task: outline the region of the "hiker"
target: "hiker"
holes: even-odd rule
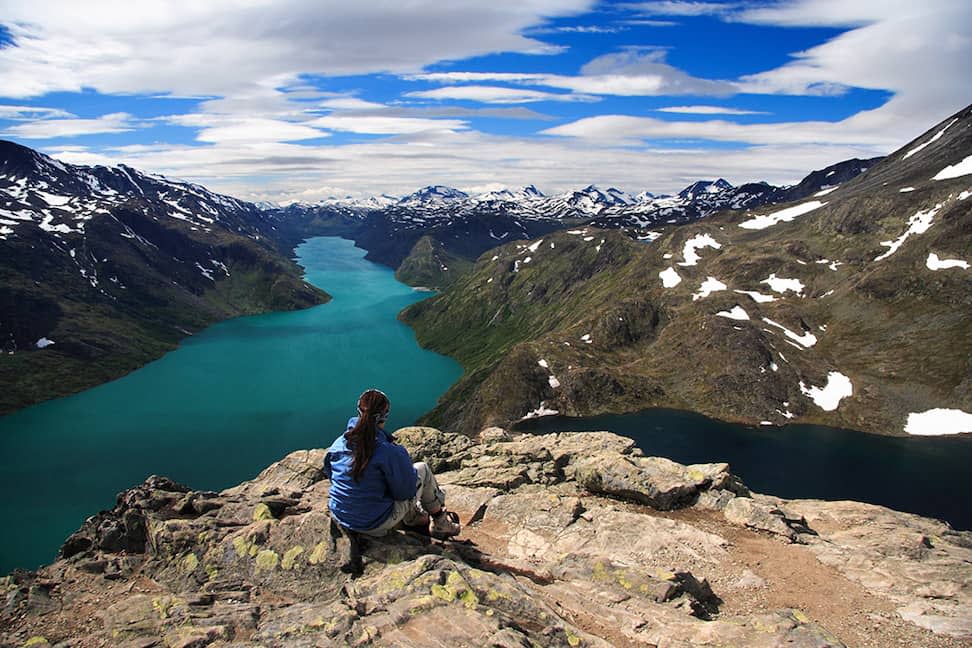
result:
[[[400,525],[419,528],[442,540],[460,533],[458,517],[444,508],[445,497],[426,463],[413,463],[406,449],[396,443],[393,437],[383,427],[390,410],[390,402],[384,393],[376,389],[369,389],[360,395],[357,406],[358,415],[348,421],[346,432],[335,440],[325,456],[324,467],[325,477],[331,480],[328,502],[331,516],[345,529],[371,536],[381,536]]]

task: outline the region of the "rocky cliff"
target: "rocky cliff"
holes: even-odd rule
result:
[[[446,486],[450,507],[460,513],[466,528],[455,542],[439,542],[403,531],[369,542],[363,576],[352,580],[339,570],[347,547],[329,541],[321,449],[294,452],[245,483],[219,493],[195,491],[157,476],[119,495],[116,508],[96,514],[66,541],[56,562],[36,572],[15,572],[1,581],[7,597],[0,616],[0,646],[130,646],[674,646],[960,646],[972,640],[972,532],[955,532],[941,522],[856,502],[790,501],[750,492],[726,464],[681,465],[662,458],[643,456],[631,440],[607,432],[518,436],[491,427],[474,439],[429,428],[405,428],[396,434],[415,459],[427,460]]]

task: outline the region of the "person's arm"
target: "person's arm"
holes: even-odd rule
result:
[[[401,446],[390,444],[386,446],[387,452],[386,460],[381,466],[389,489],[389,493],[394,500],[399,501],[414,499],[417,493],[418,477],[407,451]]]
[[[332,479],[332,474],[331,455],[329,451],[325,455],[323,465],[324,478],[330,480]]]

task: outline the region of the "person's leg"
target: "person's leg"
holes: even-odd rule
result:
[[[400,523],[411,515],[415,505],[412,500],[394,501],[393,509],[387,519],[380,525],[374,529],[358,532],[366,535],[378,537],[386,535],[387,532],[397,527]]]
[[[459,534],[461,529],[457,514],[446,511],[445,506],[445,494],[439,487],[433,473],[425,463],[414,464],[419,479],[418,498],[422,507],[431,518],[431,526],[430,531],[433,536],[440,538],[447,538]]]
[[[419,478],[417,497],[423,509],[432,516],[437,513],[445,506],[445,494],[439,487],[434,475],[425,462],[414,463],[414,465]]]

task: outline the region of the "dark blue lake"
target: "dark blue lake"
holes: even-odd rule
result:
[[[535,432],[608,430],[634,439],[646,455],[664,456],[683,463],[727,462],[752,490],[787,498],[853,499],[945,520],[958,529],[972,529],[972,505],[968,487],[972,474],[972,435],[954,437],[914,438],[890,437],[809,425],[791,425],[783,427],[754,427],[724,423],[690,412],[654,409],[634,414],[573,418],[555,416],[529,420],[517,425],[518,430]]]

